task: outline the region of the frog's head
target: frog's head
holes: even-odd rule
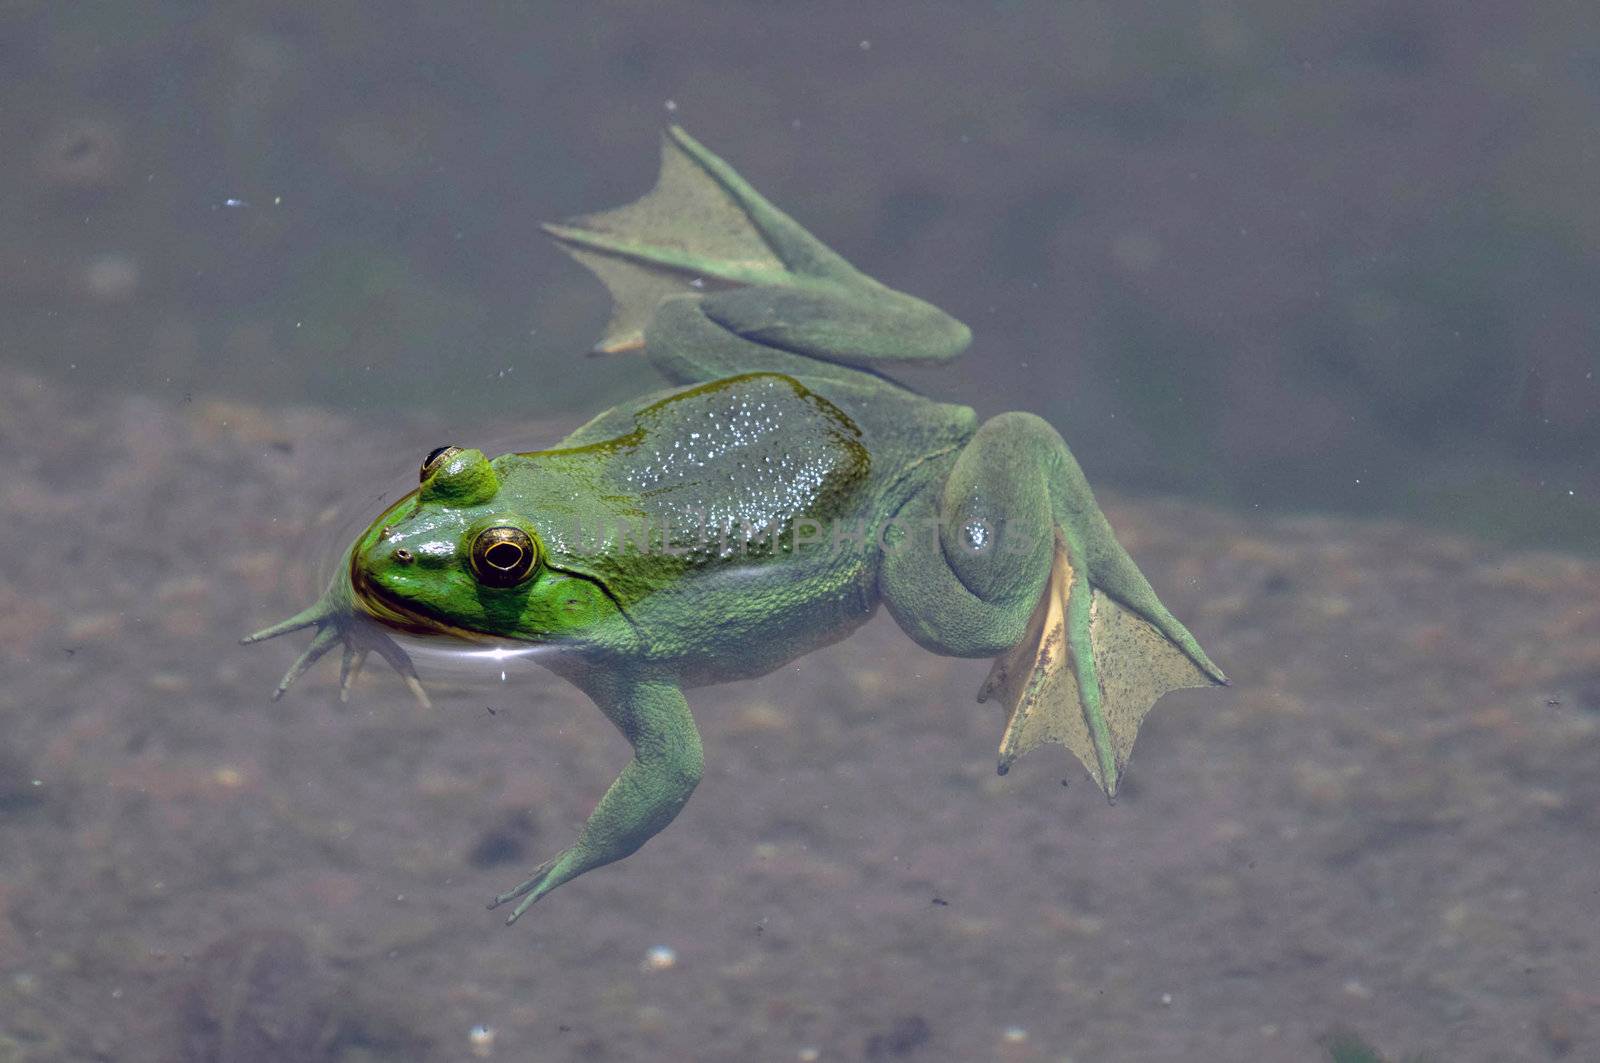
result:
[[[519,511],[502,486],[500,471],[479,450],[439,447],[422,462],[419,489],[389,508],[359,539],[350,555],[351,584],[359,607],[385,624],[420,634],[446,634],[469,638],[506,638],[538,643],[604,640],[625,626],[615,604],[595,581],[550,566],[534,521]]]

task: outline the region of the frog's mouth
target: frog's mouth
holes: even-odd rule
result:
[[[503,641],[496,636],[455,626],[387,593],[363,571],[352,552],[349,575],[355,603],[360,611],[379,623],[412,635],[425,636],[444,636],[475,642]]]

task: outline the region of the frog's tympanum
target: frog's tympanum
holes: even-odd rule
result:
[[[634,756],[602,798],[576,841],[493,903],[518,902],[508,922],[563,882],[631,854],[678,815],[702,775],[702,747],[683,689],[763,674],[855,630],[883,603],[909,636],[935,654],[995,659],[978,700],[997,699],[1006,711],[997,768],[1044,741],[1065,743],[1108,795],[1115,795],[1141,720],[1165,691],[1227,682],[1184,626],[1169,613],[1114,535],[1061,436],[1040,417],[1013,411],[979,424],[971,408],[927,399],[886,375],[898,367],[950,362],[969,345],[969,329],[936,308],[865,276],[763,198],[726,164],[679,129],[668,131],[658,185],[640,201],[547,230],[611,289],[615,310],[597,352],[639,352],[672,386],[604,412],[553,448],[492,457],[451,445],[426,455],[417,489],[388,508],[355,542],[320,603],[246,641],[314,626],[312,644],[286,675],[279,693],[327,651],[343,647],[345,688],[369,650],[384,656],[425,700],[410,660],[385,630],[545,647],[539,660],[583,690],[633,745]]]

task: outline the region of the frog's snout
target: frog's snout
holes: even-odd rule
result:
[[[372,577],[381,579],[383,573],[397,567],[413,566],[417,559],[417,555],[413,548],[393,540],[392,529],[385,528],[377,540],[371,544],[363,551],[358,559],[358,566]]]
[[[418,591],[425,550],[422,544],[415,542],[406,543],[404,535],[390,531],[390,535],[381,535],[356,554],[351,563],[352,584],[358,597],[370,611],[384,612],[384,608],[402,608]]]

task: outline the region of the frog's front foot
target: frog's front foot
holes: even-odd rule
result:
[[[570,858],[572,850],[567,850],[559,856],[540,865],[531,873],[530,877],[510,890],[497,895],[488,903],[487,908],[492,910],[512,901],[523,898],[505,920],[506,925],[512,925],[539,899],[561,882],[566,881],[571,875],[557,878],[557,869]]]
[[[408,688],[425,709],[432,706],[408,654],[375,622],[357,612],[331,588],[317,603],[290,618],[241,639],[241,644],[247,645],[310,627],[316,628],[311,643],[289,668],[274,691],[273,700],[277,700],[315,663],[337,646],[342,647],[340,701],[347,701],[350,689],[369,653],[376,652],[402,676]]]

